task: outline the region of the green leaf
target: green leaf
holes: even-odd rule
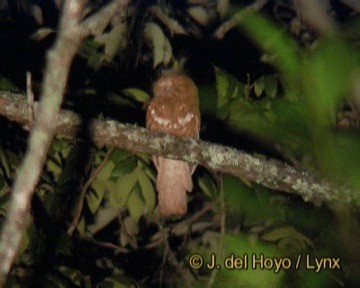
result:
[[[231,120],[237,121],[235,120],[240,120],[240,118],[246,117],[249,115],[254,114],[255,110],[254,106],[250,102],[243,99],[238,99],[240,100],[233,101],[231,106],[230,109],[230,114]]]
[[[229,81],[228,76],[225,72],[225,71],[217,67],[215,67],[216,84],[217,92],[217,107],[219,108],[225,105],[228,101],[227,96],[226,98],[229,85]]]
[[[102,181],[100,180],[107,181],[109,179],[112,174],[112,172],[115,166],[113,162],[111,161],[107,161],[104,165],[99,173],[95,179],[94,183],[97,181]]]
[[[217,105],[216,105],[218,110],[225,106],[229,101],[231,99],[235,99],[241,97],[243,97],[244,93],[244,85],[235,78],[235,77],[221,69],[217,67],[214,67],[215,71],[216,82],[217,96]]]
[[[253,106],[257,111],[262,112],[267,111],[265,112],[272,111],[272,101],[268,99],[261,99],[263,100],[256,101]]]
[[[113,104],[118,105],[123,107],[136,108],[136,105],[131,100],[126,98],[119,94],[113,93],[108,93],[106,97],[110,104]]]
[[[51,146],[50,155],[54,157],[60,156],[60,158],[64,158],[68,157],[69,153],[70,153],[72,148],[73,148],[73,144],[68,140],[62,139],[55,139]],[[56,158],[59,162],[60,162],[60,159]]]
[[[6,193],[8,194],[1,195],[0,198],[0,216],[4,216],[5,218],[6,214],[7,204],[10,198],[10,193]]]
[[[185,35],[189,35],[188,34],[181,24],[176,20],[172,18],[170,18],[169,21],[169,27],[172,33],[173,32],[175,34]]]
[[[109,158],[110,158],[115,165],[117,165],[131,155],[130,153],[124,150],[118,149],[114,149],[111,153]]]
[[[95,287],[100,288],[135,288],[139,286],[135,286],[134,281],[126,276],[122,275],[116,275],[118,276],[114,276],[106,278]]]
[[[311,123],[321,127],[325,127],[335,124],[339,101],[344,97],[350,85],[351,75],[354,71],[359,63],[359,58],[349,45],[337,39],[322,40],[318,45],[318,49],[311,54],[307,55],[306,61],[302,71],[303,79],[303,87],[308,101],[311,118]]]
[[[94,183],[93,182],[92,188],[86,195],[86,199],[87,205],[92,214],[96,214],[95,213],[99,207],[104,197],[106,191],[106,187],[107,181],[105,180],[99,180]]]
[[[218,195],[218,193],[216,185],[214,182],[214,180],[207,174],[209,173],[205,173],[200,177],[198,177],[198,184],[200,188],[204,193],[206,195],[212,199],[216,199]]]
[[[121,208],[127,203],[137,182],[138,177],[138,173],[137,169],[134,169],[133,171],[124,175],[119,177],[116,182],[114,188],[114,190],[108,192],[110,193],[109,198],[109,202],[112,207]]]
[[[4,195],[3,194],[3,189],[6,185],[4,184],[6,183],[3,177],[0,175],[0,196]]]
[[[227,103],[221,107],[217,109],[216,114],[217,118],[222,119],[220,120],[224,120],[228,118],[230,114],[232,104],[233,103],[229,102]]]
[[[278,69],[282,74],[283,80],[288,92],[285,96],[288,100],[295,100],[299,91],[299,73],[300,69],[299,48],[295,41],[281,29],[268,20],[255,13],[246,13],[246,15],[241,11],[237,13],[240,26],[244,28],[250,37],[252,37],[259,46],[268,54],[273,55],[274,63]]]
[[[66,266],[61,266],[58,268],[61,273],[62,273],[64,277],[71,281],[71,284],[75,286],[80,287],[81,283],[83,279],[83,276],[79,270],[73,269]],[[68,282],[67,284],[69,285]]]
[[[0,160],[2,167],[3,170],[4,168],[4,172],[6,177],[10,177],[11,171],[11,165],[10,165],[8,157],[6,151],[5,152],[1,146],[0,149]],[[1,191],[1,187],[0,189]]]
[[[166,65],[168,64],[172,57],[172,49],[168,39],[167,38],[164,34],[160,26],[152,22],[148,22],[145,27],[144,32],[146,37],[151,41],[153,49],[153,66],[154,68],[158,66],[158,65],[162,63]]]
[[[108,181],[115,166],[113,162],[112,161],[108,161],[103,167],[95,179],[91,186],[92,189],[86,194],[86,199],[89,210],[94,214],[96,212],[100,205],[103,199],[105,194]]]
[[[290,254],[297,254],[308,249],[309,246],[314,248],[312,241],[307,237],[292,227],[283,227],[281,228],[275,229],[264,234],[261,238],[266,241],[274,242],[278,242],[278,247],[283,250]]]
[[[90,55],[90,54],[97,53],[99,48],[101,47],[101,44],[100,44],[95,41],[94,41],[87,39],[88,40],[84,40],[81,45],[79,51],[80,55],[86,57]]]
[[[113,178],[117,179],[125,174],[129,173],[134,170],[137,166],[138,162],[138,158],[136,156],[132,156],[126,158],[122,161],[117,164],[113,170],[111,176],[111,178]]]
[[[15,92],[21,91],[20,90],[10,79],[3,77],[0,74],[0,89],[3,90]]]
[[[259,78],[259,79],[254,82],[254,91],[257,97],[260,97],[263,92],[265,88],[264,78],[262,77]]]
[[[264,77],[265,87],[265,89],[266,95],[272,99],[273,99],[276,97],[278,90],[278,84],[275,76],[273,75],[266,75],[261,77]]]
[[[155,171],[150,167],[151,166],[145,165],[143,168],[144,171],[147,176],[152,182],[156,182],[156,175]]]
[[[313,247],[312,241],[307,237],[303,234],[295,229],[294,227],[288,226],[289,227],[284,227],[278,228],[268,232],[261,236],[263,240],[272,242],[276,242],[284,238],[292,238],[300,240],[306,242],[307,244],[308,245]]]
[[[173,57],[172,47],[169,40],[165,36],[165,44],[164,53],[164,57],[163,61],[162,61],[164,65],[168,65],[172,59]]]
[[[113,171],[115,167],[115,164],[111,161],[107,161],[104,165],[99,173],[95,179],[94,183],[97,180],[105,180],[105,181],[109,179],[112,174]]]
[[[78,51],[79,55],[87,59],[88,59],[88,66],[94,69],[94,70],[98,70],[100,67],[102,63],[103,53],[99,52],[99,50],[102,45],[92,40],[86,40],[84,41],[83,41]]]
[[[79,169],[79,160],[82,161],[84,160],[80,158],[83,156],[81,149],[83,149],[79,146],[73,146],[67,157],[65,162],[62,166],[62,170],[61,173],[58,178],[58,182],[62,184],[66,184],[80,176],[81,173]]]
[[[56,161],[55,161],[51,158],[50,157],[46,163],[46,169],[47,171],[51,176],[52,174],[55,179],[58,179],[61,174],[63,170],[62,171],[62,166]]]
[[[150,99],[150,98],[149,94],[144,91],[140,89],[134,88],[128,88],[122,90],[122,93],[129,97],[130,97],[135,100],[139,102],[144,103]]]
[[[206,26],[208,25],[211,18],[208,12],[208,10],[201,6],[196,6],[188,9],[188,13],[195,21],[204,26]]]
[[[154,210],[156,203],[156,195],[153,184],[151,182],[149,178],[142,169],[141,171],[140,169],[138,176],[138,180],[141,187],[142,195],[149,212],[151,212]]]
[[[113,27],[110,32],[109,32],[105,41],[105,48],[104,53],[107,61],[108,60],[112,60],[119,52],[123,47],[124,49],[124,44],[126,41],[126,33],[127,27],[126,23],[122,22],[121,22],[113,26]]]
[[[79,223],[78,222],[77,230],[79,231],[80,235],[84,235],[85,233],[86,227],[85,218],[83,217],[81,217],[81,219]]]
[[[267,96],[273,99],[276,96],[278,88],[277,81],[274,75],[264,75],[257,79],[254,83],[254,91],[256,95],[256,96],[260,97],[263,92],[265,92]]]
[[[151,156],[145,153],[138,153],[137,155],[139,159],[138,163],[138,167],[139,165],[141,169],[142,168],[144,167],[143,163],[150,164],[150,162]]]
[[[119,209],[117,208],[110,207],[109,202],[105,202],[104,205],[101,205],[94,216],[94,222],[90,224],[87,225],[87,232],[89,232],[93,235],[104,228],[105,227],[118,216],[119,212]],[[114,187],[114,182],[110,181],[108,183],[108,189],[113,191]]]
[[[137,240],[133,239],[136,237],[140,230],[139,231],[139,226],[137,221],[135,221],[133,217],[128,217],[124,219],[123,224],[121,227],[120,234],[120,243],[122,247],[124,247],[128,244],[133,242]]]
[[[99,53],[95,53],[89,56],[87,64],[88,66],[96,71],[100,69],[101,65],[102,65],[103,55]]]
[[[145,203],[144,202],[141,196],[141,189],[140,185],[137,181],[134,187],[131,192],[127,205],[130,214],[136,222],[139,220],[143,212]]]

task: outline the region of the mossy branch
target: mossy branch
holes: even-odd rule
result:
[[[353,203],[360,208],[360,200],[356,197],[357,193],[347,187],[338,187],[334,184],[313,175],[305,171],[298,170],[289,165],[276,160],[268,160],[228,147],[194,139],[176,137],[148,130],[141,127],[119,123],[112,120],[94,120],[90,124],[89,129],[92,141],[97,145],[102,146],[114,147],[137,153],[145,153],[177,159],[181,159],[192,163],[196,163],[213,170],[232,175],[245,180],[262,185],[271,189],[288,193],[300,195],[305,201],[309,201],[317,205],[326,202],[342,201],[348,203]],[[0,114],[26,127],[30,125],[30,113],[19,113],[19,111],[28,111],[28,105],[23,95],[0,91]],[[81,119],[76,113],[66,110],[61,110],[57,119],[56,134],[68,137],[74,137],[81,125]]]

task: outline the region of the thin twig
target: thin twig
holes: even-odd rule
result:
[[[347,6],[353,10],[354,10],[354,13],[360,13],[360,2],[357,0],[341,0],[339,1],[343,3],[343,4]]]
[[[149,7],[149,11],[160,21],[169,29],[171,37],[172,36],[175,34],[189,35],[188,34],[185,30],[176,20],[171,18],[163,12],[163,10],[158,6],[154,6],[156,5]]]
[[[128,254],[133,252],[133,250],[130,250],[126,248],[121,247],[110,242],[99,241],[89,237],[82,237],[81,239],[91,243],[97,246],[108,249],[114,250],[114,253],[117,254]]]
[[[127,238],[129,239],[129,243],[133,249],[138,249],[138,246],[136,240],[134,236],[130,235],[130,233],[128,233],[127,229],[122,217],[121,213],[119,213],[118,218],[119,223],[120,221],[121,228],[124,230],[122,230]]]
[[[190,217],[178,223],[173,227],[171,229],[171,234],[177,236],[186,235],[190,230],[191,225],[204,215],[209,211],[213,209],[213,205],[211,204],[206,204],[203,208],[198,211],[197,211]]]
[[[212,1],[206,0],[188,0],[188,3],[194,5],[199,5],[207,7],[211,7],[217,4]]]
[[[188,280],[182,272],[182,268],[177,259],[174,252],[172,250],[168,241],[169,234],[169,230],[164,228],[157,217],[155,215],[154,220],[155,222],[158,227],[159,231],[161,234],[162,245],[164,246],[163,257],[162,262],[159,268],[160,279],[161,287],[162,285],[162,266],[163,268],[167,262],[169,264],[176,269],[178,274],[182,277],[186,284]]]
[[[151,242],[148,244],[141,247],[139,248],[142,249],[147,250],[151,250],[159,246],[163,245],[164,241],[163,243],[164,240],[160,238],[160,239],[155,240],[152,242]]]
[[[84,20],[80,27],[80,32],[83,38],[87,37],[91,35],[96,36],[100,35],[105,29],[116,13],[117,12],[126,10],[129,4],[130,0],[117,0],[111,3],[110,3],[105,7],[89,18]],[[124,13],[124,17],[127,15]],[[124,21],[126,19],[120,19]]]
[[[157,239],[143,246],[139,246],[136,248],[130,249],[123,247],[120,246],[110,242],[100,241],[95,239],[91,237],[83,236],[81,236],[80,239],[91,243],[97,246],[108,249],[114,250],[114,254],[116,255],[121,254],[128,254],[144,250],[151,250],[159,246],[163,245],[163,243],[164,243],[162,238]]]
[[[72,222],[67,231],[68,235],[71,236],[78,225],[80,219],[84,201],[86,193],[91,185],[98,175],[106,163],[108,162],[112,149],[109,149],[100,165],[94,170],[92,172],[90,176],[83,186],[81,190],[77,206],[74,214],[74,218]]]
[[[225,203],[223,187],[223,177],[221,173],[219,176],[218,182],[218,186],[220,190],[220,198],[219,196],[220,204],[220,214],[221,212],[220,223],[221,227],[220,232],[220,237],[218,243],[217,255],[221,260],[223,257],[222,253],[226,230],[226,216]],[[218,273],[218,269],[213,269],[210,275],[207,286],[208,288],[212,287],[215,281],[217,273]]]
[[[35,105],[34,98],[34,93],[32,89],[32,76],[31,72],[27,71],[26,74],[26,90],[28,103],[31,111],[31,122],[32,124],[35,118],[35,110],[34,103]]]

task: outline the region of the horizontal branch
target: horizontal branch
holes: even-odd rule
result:
[[[193,163],[197,163],[210,169],[224,173],[259,184],[274,190],[300,195],[304,200],[319,204],[325,201],[338,201],[351,202],[360,208],[360,200],[356,197],[357,193],[347,187],[337,187],[333,184],[323,179],[318,179],[307,172],[297,170],[291,166],[276,160],[270,160],[259,158],[247,153],[228,147],[190,138],[181,138],[152,131],[134,125],[122,124],[112,120],[94,120],[89,125],[89,130],[91,134],[91,138],[96,145],[114,147],[137,153],[145,153],[177,159],[181,159]],[[1,115],[26,127],[30,126],[31,113],[24,95],[0,91],[0,115]],[[81,124],[81,119],[76,113],[66,110],[61,110],[57,120],[56,134],[68,137],[74,137]]]

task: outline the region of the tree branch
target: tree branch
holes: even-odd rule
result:
[[[341,2],[353,10],[354,10],[355,13],[360,13],[360,2],[356,0],[340,0],[340,2]]]
[[[89,178],[88,179],[82,187],[80,192],[80,196],[78,200],[78,203],[75,209],[74,216],[73,220],[67,231],[68,235],[71,236],[78,225],[80,220],[81,214],[82,211],[86,193],[106,163],[108,162],[111,150],[109,150],[105,156],[103,160],[100,165],[93,170]]]
[[[150,12],[160,21],[169,29],[171,37],[175,34],[184,35],[188,35],[188,34],[185,30],[176,20],[171,18],[163,12],[163,11],[159,6],[155,5],[154,5],[149,8]]]
[[[55,42],[53,47],[48,51],[40,103],[37,111],[33,128],[30,134],[28,148],[26,154],[17,174],[12,191],[7,218],[2,230],[0,241],[0,288],[5,283],[7,275],[13,262],[21,242],[24,232],[27,227],[30,203],[35,187],[37,183],[45,161],[48,150],[57,127],[57,119],[68,76],[72,61],[83,38],[89,35],[83,32],[89,24],[82,26],[81,22],[84,7],[87,1],[85,0],[67,0],[64,3],[59,25],[58,37]],[[112,6],[112,15],[124,4],[125,0],[118,0]],[[98,14],[94,14],[82,23],[97,23]],[[106,13],[107,18],[106,21],[111,21],[111,13]],[[89,34],[93,29],[88,29]],[[31,110],[28,107],[24,110]],[[30,128],[32,123],[28,123]],[[29,119],[30,115],[26,115]]]
[[[258,11],[260,10],[267,4],[268,0],[257,0],[252,4],[248,6],[239,12],[238,12],[231,18],[227,21],[225,22],[219,27],[217,29],[213,34],[213,37],[217,39],[223,39],[226,33],[233,28],[239,25],[239,24],[243,18],[246,14],[252,11]]]
[[[131,125],[122,124],[112,120],[103,121],[94,119],[90,124],[91,138],[96,145],[114,147],[137,153],[145,153],[177,159],[181,159],[193,163],[197,163],[210,169],[224,173],[259,184],[271,189],[299,195],[306,201],[310,201],[317,205],[325,201],[343,201],[348,203],[352,202],[360,208],[360,201],[357,197],[358,193],[347,187],[337,187],[332,183],[314,176],[305,171],[300,171],[284,163],[274,160],[262,159],[235,149],[199,140],[175,137]],[[24,96],[0,91],[0,114],[27,127],[30,117],[29,112],[21,113],[19,111],[27,111],[28,104]],[[76,137],[76,131],[80,128],[81,120],[76,113],[61,109],[57,119],[56,134],[68,137]]]
[[[295,0],[294,2],[297,12],[308,27],[310,29],[314,31],[320,35],[328,34],[332,33],[336,31],[336,26],[327,12],[325,4],[320,4],[323,2],[318,2],[310,0]]]

